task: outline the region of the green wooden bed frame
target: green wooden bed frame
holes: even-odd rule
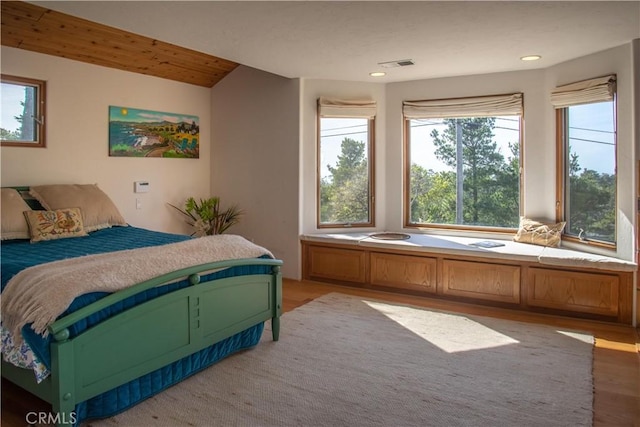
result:
[[[59,414],[59,419],[68,423],[77,404],[194,353],[257,324],[271,319],[273,341],[277,341],[279,337],[282,296],[281,260],[255,258],[220,261],[183,269],[160,276],[107,296],[53,323],[48,329],[53,338],[51,344],[51,375],[37,385],[34,373],[2,361],[2,376],[51,404],[53,415]],[[188,277],[190,286],[147,301],[110,318],[70,339],[68,328],[75,323],[111,305],[148,289]],[[201,277],[212,270],[241,266],[260,266],[271,266],[271,273],[237,276],[201,282]]]

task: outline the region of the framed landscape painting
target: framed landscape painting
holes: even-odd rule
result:
[[[154,157],[177,158],[199,158],[199,120],[197,116],[138,109],[118,106],[109,106],[109,155],[119,157]]]

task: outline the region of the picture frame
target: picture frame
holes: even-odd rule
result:
[[[198,116],[141,109],[119,106],[109,106],[109,156],[116,157],[151,157],[174,158],[199,158],[199,120]]]

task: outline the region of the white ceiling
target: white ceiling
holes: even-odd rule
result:
[[[430,1],[290,1],[65,1],[32,1],[40,6],[213,55],[286,77],[388,82],[542,68],[624,44],[640,37],[640,1],[446,1],[442,2]],[[368,73],[382,70],[377,63],[411,58],[416,65],[388,69],[385,78],[371,78]],[[524,62],[518,58],[532,54],[543,55],[540,61]]]

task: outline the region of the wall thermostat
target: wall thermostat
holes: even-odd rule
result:
[[[144,193],[149,191],[150,186],[148,181],[138,181],[134,182],[134,192],[137,193]]]

